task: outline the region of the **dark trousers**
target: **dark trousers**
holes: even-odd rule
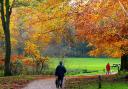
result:
[[[56,78],[56,87],[59,88],[59,87],[62,88],[63,84],[63,78],[65,77],[61,76],[58,76],[57,80]]]

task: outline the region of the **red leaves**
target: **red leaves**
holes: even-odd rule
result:
[[[11,61],[13,62],[17,62],[15,61],[20,60],[24,58],[24,56],[22,55],[12,55],[11,57]]]
[[[25,65],[33,66],[33,63],[31,59],[25,59],[24,62]]]

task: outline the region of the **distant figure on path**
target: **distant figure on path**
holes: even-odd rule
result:
[[[110,66],[109,62],[106,66],[106,72],[107,70],[106,74],[109,75],[110,73]]]
[[[63,65],[62,61],[60,61],[59,65],[56,67],[55,76],[57,76],[56,83],[56,87],[59,88],[59,87],[62,88],[63,84],[64,73],[65,74],[66,73],[66,69]]]

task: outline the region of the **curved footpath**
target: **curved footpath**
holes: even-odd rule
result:
[[[23,89],[57,89],[55,85],[55,78],[51,77],[53,78],[42,79],[40,80],[36,80],[28,84],[26,87],[22,88]],[[64,79],[77,78],[79,77],[84,78],[96,78],[99,76],[97,75],[93,76],[75,76],[67,77]],[[110,74],[113,75],[117,73],[115,73]],[[107,75],[103,75],[101,76],[105,76]],[[63,89],[64,89],[64,88],[63,87]]]

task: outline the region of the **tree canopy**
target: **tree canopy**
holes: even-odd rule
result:
[[[128,41],[128,17],[127,13],[128,9],[128,1],[126,0],[98,0],[96,1],[92,1],[91,4],[87,4],[84,6],[82,7],[84,8],[83,11],[78,13],[74,22],[76,26],[78,38],[81,40],[90,42],[89,43],[89,46],[93,46],[94,47],[92,51],[91,50],[90,55],[100,55],[102,54],[114,57],[119,57],[123,54],[127,54],[128,52],[128,47],[127,49]]]

